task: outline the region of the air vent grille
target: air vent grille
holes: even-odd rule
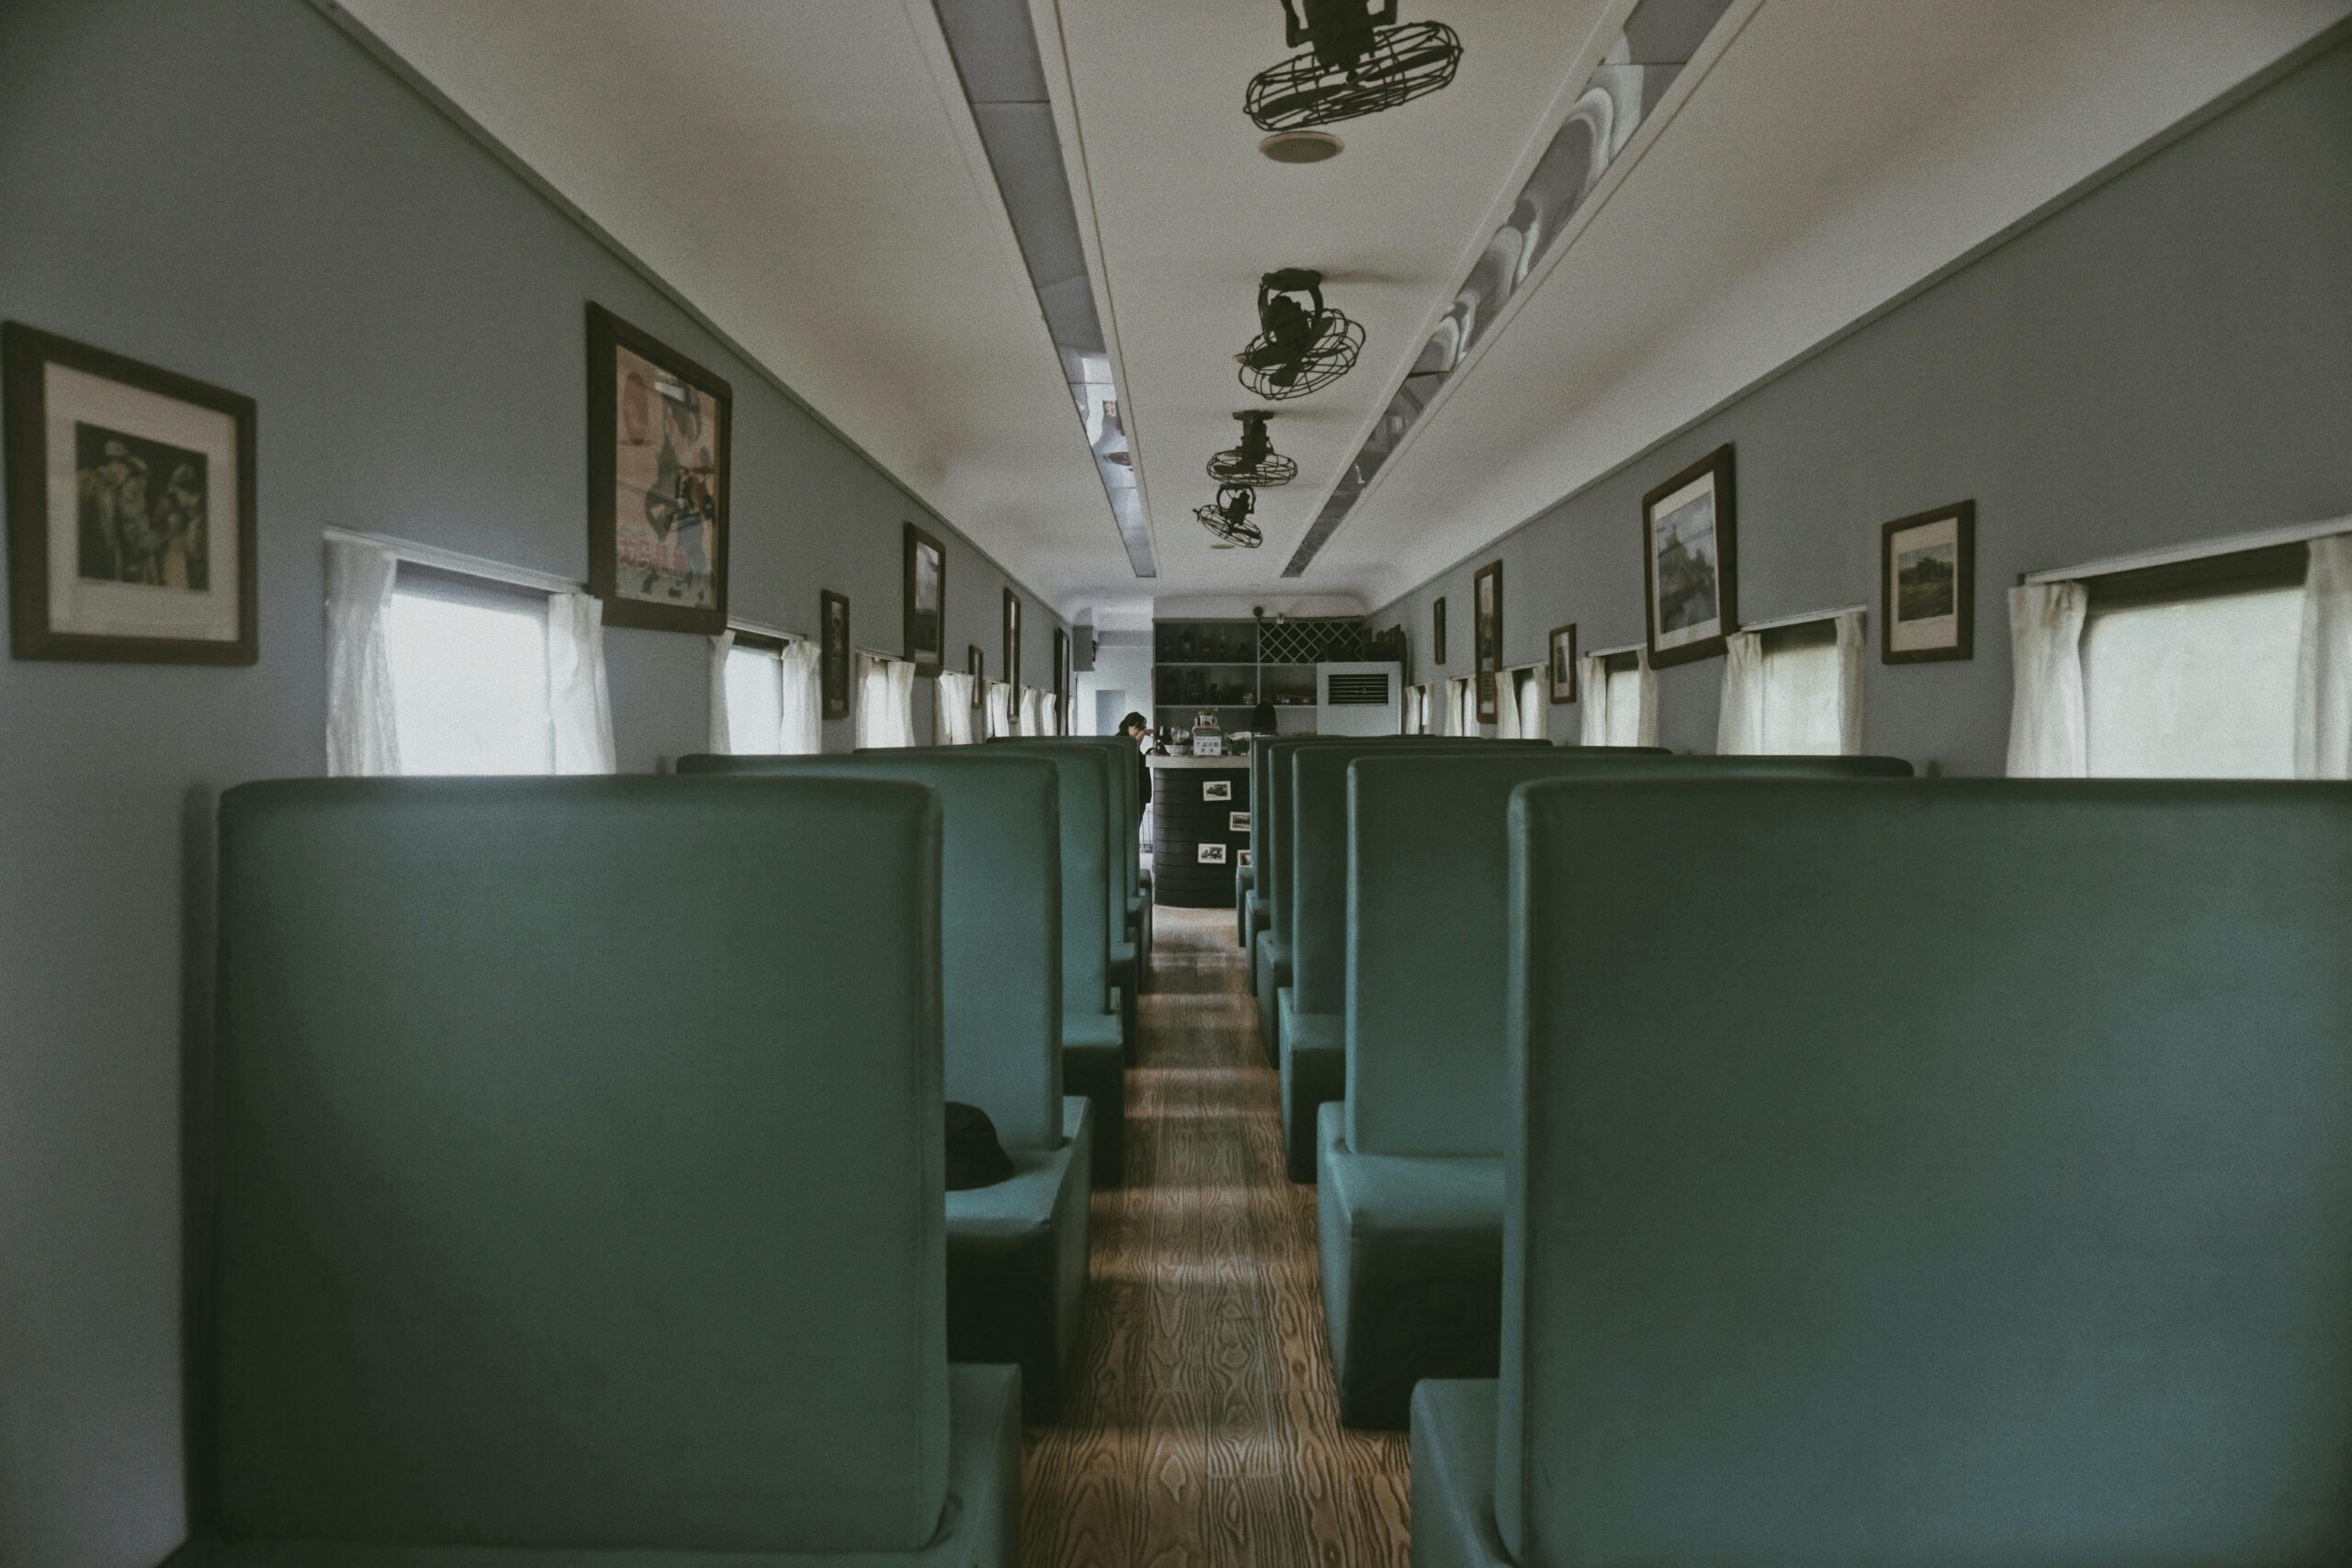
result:
[[[1328,702],[1332,705],[1387,705],[1390,701],[1390,676],[1385,671],[1334,673],[1328,678]]]

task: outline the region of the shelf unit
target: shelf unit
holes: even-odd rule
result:
[[[1317,698],[1317,664],[1360,658],[1365,639],[1364,623],[1355,618],[1320,617],[1261,622],[1247,618],[1188,618],[1159,620],[1154,623],[1153,716],[1154,725],[1182,729],[1202,710],[1214,711],[1227,730],[1242,727],[1259,702],[1269,702],[1277,708],[1278,721],[1305,708],[1309,722]]]

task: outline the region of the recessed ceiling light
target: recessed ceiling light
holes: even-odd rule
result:
[[[1284,130],[1267,136],[1260,144],[1260,151],[1272,161],[1285,164],[1315,164],[1335,157],[1342,149],[1342,144],[1337,137],[1327,132],[1313,130]]]

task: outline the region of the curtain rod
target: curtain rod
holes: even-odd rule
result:
[[[381,535],[329,526],[322,530],[326,541],[359,544],[384,548],[404,562],[549,594],[584,592],[584,582],[459,552]]]
[[[1596,659],[1605,659],[1626,653],[1637,653],[1643,651],[1644,644],[1638,642],[1616,647],[1589,649],[1582,657]]]
[[[1849,614],[1867,614],[1867,605],[1853,604],[1837,608],[1801,613],[1763,620],[1748,622],[1735,629],[1744,632],[1758,632],[1835,618]]]
[[[2026,573],[2019,578],[2020,584],[2037,584],[2080,580],[2308,541],[2352,531],[2352,514],[2326,521],[2286,525],[2102,559],[2077,566]]]
[[[789,643],[806,643],[811,640],[808,636],[747,619],[729,616],[727,626],[732,631],[744,632]]]

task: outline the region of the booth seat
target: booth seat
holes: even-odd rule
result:
[[[947,1192],[949,1352],[959,1360],[1019,1364],[1028,1420],[1051,1420],[1072,1362],[1085,1273],[1091,1145],[1085,1099],[1063,1100],[1059,781],[1047,760],[967,748],[864,751],[851,756],[695,755],[679,760],[680,774],[731,780],[751,775],[899,781],[934,788],[941,806],[941,922],[945,1095],[987,1111],[1019,1174],[994,1188]]]
[[[1296,749],[1286,755],[1290,782],[1283,818],[1289,851],[1283,865],[1292,941],[1292,980],[1277,993],[1275,1045],[1281,1074],[1282,1130],[1287,1176],[1295,1182],[1314,1182],[1318,1164],[1317,1117],[1320,1105],[1345,1096],[1348,851],[1347,771],[1358,758],[1397,754],[1399,737],[1379,739],[1330,738],[1325,744]],[[1416,757],[1444,755],[1496,756],[1498,744],[1516,751],[1558,750],[1541,740],[1504,742],[1475,739],[1415,737],[1409,750]],[[1661,749],[1567,749],[1585,755],[1663,755]]]
[[[1246,952],[1250,943],[1250,925],[1253,911],[1255,875],[1254,863],[1237,866],[1235,874],[1235,897],[1237,944]],[[1250,856],[1254,863],[1254,850]]]
[[[1149,805],[1136,765],[1137,748],[1124,737],[1064,736],[1032,738],[997,738],[989,744],[1046,745],[1090,748],[1105,752],[1110,771],[1106,782],[1106,868],[1116,884],[1109,892],[1114,911],[1125,911],[1120,930],[1113,934],[1112,980],[1129,998],[1128,1028],[1133,1034],[1133,998],[1148,987],[1152,948],[1152,931],[1149,871],[1140,863],[1139,834],[1144,808]]]
[[[188,1564],[358,1568],[645,1568],[1012,1564],[1017,1526],[1019,1371],[949,1367],[944,1299],[939,797],[913,784],[779,777],[717,788],[654,778],[314,780],[235,788],[222,798],[207,1259],[188,1351],[204,1398],[191,1429]]]
[[[2352,1561],[2352,785],[1939,780],[1891,789],[1676,782],[1528,784],[1514,801],[1510,1078],[1520,1111],[1507,1164],[1505,1346],[1497,1382],[1422,1384],[1414,1400],[1411,1516],[1416,1568],[1623,1562],[2241,1565]]]
[[[977,755],[1026,755],[1053,763],[1059,784],[1063,1006],[1062,1021],[1064,1085],[1068,1092],[1086,1098],[1091,1106],[1091,1185],[1098,1190],[1120,1184],[1124,1170],[1125,1069],[1129,1051],[1130,998],[1109,979],[1110,942],[1114,917],[1110,900],[1113,877],[1106,856],[1110,772],[1101,748],[1043,739],[998,741]],[[901,749],[888,755],[976,755],[968,747]]]
[[[1509,1111],[1504,1066],[1507,958],[1510,942],[1508,808],[1513,788],[1555,777],[1611,780],[1630,788],[1691,775],[1754,783],[1776,778],[1891,779],[1908,777],[1908,763],[1888,758],[1679,757],[1658,752],[1487,745],[1471,754],[1457,746],[1359,758],[1349,766],[1344,835],[1351,872],[1343,879],[1345,1102],[1328,1109],[1317,1150],[1323,1297],[1343,1421],[1354,1426],[1404,1427],[1411,1386],[1421,1378],[1486,1374],[1496,1365],[1501,1306],[1501,1164]],[[1450,1226],[1449,1244],[1393,1245],[1398,1219],[1385,1212],[1419,1184],[1459,1196],[1443,1211],[1409,1210],[1419,1231]]]

